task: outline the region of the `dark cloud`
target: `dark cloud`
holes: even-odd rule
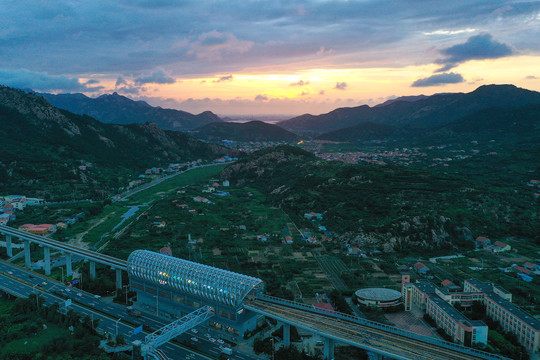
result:
[[[309,81],[298,80],[300,81],[293,83],[289,84],[289,86],[302,86],[307,85],[311,82]]]
[[[118,77],[116,83],[115,82],[115,87],[119,87],[121,85],[126,85],[127,83],[127,81],[122,77]]]
[[[422,87],[437,86],[441,85],[450,84],[460,83],[465,81],[461,74],[453,73],[445,73],[441,74],[436,74],[429,77],[416,80],[411,86],[414,87]]]
[[[267,95],[259,94],[254,98],[256,102],[257,101],[265,101],[269,99]]]
[[[470,37],[465,43],[454,45],[440,51],[444,58],[436,60],[436,63],[444,65],[435,72],[444,72],[449,70],[461,63],[471,60],[494,59],[509,56],[514,54],[514,50],[508,45],[500,42],[493,39],[491,34],[483,34]]]
[[[346,82],[337,82],[335,88],[333,89],[341,90],[345,90],[347,87],[348,86]]]
[[[134,81],[136,85],[142,85],[151,83],[158,84],[172,84],[176,82],[177,81],[173,78],[168,76],[161,70],[157,70],[149,76],[136,78]]]
[[[324,90],[320,90],[319,93],[320,95],[324,95],[325,93],[325,91]]]
[[[410,0],[346,1],[341,0],[289,2],[281,0],[266,2],[262,8],[260,1],[228,1],[126,0],[112,1],[102,0],[75,2],[65,0],[47,1],[27,1],[5,0],[0,7],[0,68],[15,69],[23,67],[31,71],[82,78],[97,74],[109,79],[121,77],[132,80],[161,68],[171,79],[189,74],[205,77],[267,66],[284,67],[301,59],[308,64],[355,67],[370,66],[408,66],[423,55],[424,47],[418,37],[444,29],[455,35],[429,37],[433,46],[440,48],[448,47],[449,36],[459,36],[461,29],[480,28],[493,34],[504,34],[504,41],[524,52],[540,50],[540,28],[531,25],[537,18],[540,8],[539,1],[485,0],[456,0],[443,2]],[[450,64],[455,54],[443,54],[444,65]]]
[[[538,77],[533,75],[529,75],[529,76],[524,77],[529,80],[533,80],[538,79]]]
[[[309,92],[306,92],[304,91],[299,95],[304,96],[309,95]]]
[[[32,72],[25,69],[11,70],[4,70],[0,69],[0,83],[7,86],[24,89],[30,89],[43,92],[51,91],[72,92],[96,92],[102,90],[104,86],[86,86],[89,84],[93,84],[98,83],[93,80],[90,80],[83,84],[79,79],[65,76],[52,76],[42,72]]]
[[[217,79],[218,80],[213,80],[214,83],[218,83],[228,81],[232,81],[233,79],[233,75],[225,75],[227,76],[223,76]]]
[[[139,87],[137,87],[130,85],[126,85],[128,86],[124,86],[117,89],[117,93],[118,92],[126,94],[139,94],[141,90]]]

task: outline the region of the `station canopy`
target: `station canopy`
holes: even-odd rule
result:
[[[146,250],[137,250],[131,253],[127,261],[127,266],[130,277],[138,278],[148,282],[202,298],[235,307],[239,307],[247,295],[264,287],[264,282],[260,279],[229,271]]]

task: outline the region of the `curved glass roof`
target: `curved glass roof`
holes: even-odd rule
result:
[[[131,253],[127,261],[128,275],[153,283],[217,302],[236,307],[241,306],[243,299],[252,291],[265,285],[261,279],[256,278],[185,260],[146,250],[137,250]]]

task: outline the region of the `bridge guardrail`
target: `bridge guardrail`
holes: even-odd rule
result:
[[[308,305],[285,299],[275,297],[268,295],[259,295],[255,298],[286,305],[290,305],[301,309],[327,316],[332,316],[358,323],[358,324],[365,325],[399,335],[401,335],[418,340],[436,345],[459,350],[459,351],[473,355],[477,354],[482,356],[485,359],[509,360],[508,358],[494,354],[489,353],[465,346],[442,340],[438,340],[430,337],[424,336],[408,331],[384,324],[365,319],[361,319],[351,315],[339,312],[329,313],[331,312],[316,309]]]

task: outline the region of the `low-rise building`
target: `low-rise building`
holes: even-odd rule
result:
[[[485,337],[487,341],[487,327],[477,322],[466,320],[460,312],[452,306],[458,302],[462,307],[469,307],[476,301],[483,303],[486,308],[486,314],[499,323],[504,330],[515,334],[521,344],[530,352],[537,353],[540,349],[540,321],[533,316],[511,302],[512,294],[505,289],[473,279],[465,280],[463,284],[463,292],[449,292],[445,289],[439,289],[425,280],[411,283],[409,275],[403,275],[402,280],[402,292],[405,310],[410,311],[414,305],[423,310],[456,341],[465,344],[481,343]]]

